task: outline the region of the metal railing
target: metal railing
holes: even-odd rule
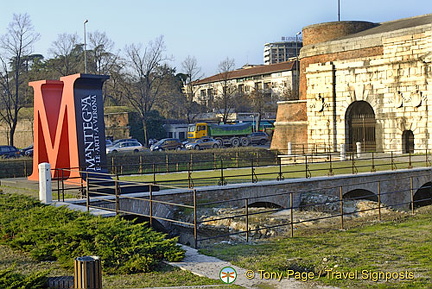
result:
[[[261,230],[272,230],[283,227],[288,228],[288,232],[291,237],[295,236],[296,227],[302,224],[330,219],[339,220],[339,229],[347,228],[347,218],[356,214],[376,211],[376,219],[381,221],[384,209],[408,207],[413,215],[417,207],[432,204],[432,187],[430,182],[420,187],[414,187],[413,177],[406,178],[410,185],[409,189],[402,191],[396,191],[382,192],[381,185],[384,180],[360,183],[366,185],[375,184],[377,194],[373,195],[376,207],[348,212],[344,210],[347,199],[343,196],[344,186],[338,186],[291,192],[285,192],[258,197],[234,198],[214,201],[208,196],[198,192],[194,189],[183,188],[174,194],[165,194],[160,185],[150,183],[132,182],[119,180],[118,176],[105,174],[98,174],[82,171],[85,182],[75,183],[75,187],[84,199],[88,212],[92,209],[98,209],[113,212],[117,215],[134,215],[148,218],[150,225],[154,226],[154,221],[166,222],[188,230],[192,232],[195,248],[201,243],[211,240],[217,240],[240,236],[242,240],[248,242],[251,238],[250,236]],[[285,197],[289,199],[289,206],[285,208],[270,208],[257,212],[250,207],[262,198],[268,199],[272,197]],[[289,217],[287,221],[269,225],[261,224],[256,228],[257,216],[278,212],[282,210],[289,210]],[[242,230],[237,229],[222,233],[214,233],[215,229],[208,223],[223,220],[242,220],[246,227]],[[294,200],[309,195],[318,194],[324,190],[334,190],[333,199],[320,202],[306,204],[302,202],[295,204]],[[207,214],[201,210],[214,210],[218,208],[232,208],[234,203],[243,211],[234,215],[222,216],[208,220],[203,217]],[[299,220],[295,218],[300,212],[311,211],[321,207],[332,207],[337,208],[328,215]],[[408,202],[393,203],[391,207],[381,201],[385,195],[401,194],[410,196]],[[182,212],[183,218],[162,216],[156,212],[159,205],[165,206],[172,212]],[[122,202],[127,200],[138,202],[135,206],[141,208],[140,212],[128,210],[122,206]],[[369,199],[372,195],[362,195],[349,200]],[[162,186],[166,189],[180,189],[174,186]],[[431,177],[430,172],[425,172],[424,176]],[[143,192],[138,195],[129,192]],[[214,231],[209,237],[208,230]]]
[[[338,174],[355,174],[363,172],[373,172],[386,170],[409,169],[416,167],[430,167],[431,163],[427,152],[423,155],[384,153],[364,153],[360,155],[356,153],[347,153],[344,159],[337,153],[328,153],[281,155],[275,158],[271,157],[255,157],[240,159],[226,159],[221,158],[210,161],[203,161],[195,160],[182,163],[147,163],[145,173],[138,173],[143,171],[135,172],[135,178],[156,184],[166,184],[191,188],[198,186],[217,185],[225,185],[230,183],[255,182],[270,180],[281,180],[291,178],[310,178],[316,176],[330,176]],[[128,175],[132,174],[130,170]]]
[[[203,227],[210,227],[206,224],[217,221],[229,220],[244,221],[245,230],[230,230],[226,233],[218,234],[207,237],[199,237],[196,243],[212,240],[225,239],[234,236],[243,236],[242,240],[246,242],[250,241],[250,235],[254,232],[284,227],[288,228],[287,232],[291,238],[295,236],[296,227],[302,224],[332,219],[338,221],[339,225],[327,229],[347,229],[347,218],[359,214],[371,212],[376,212],[375,219],[381,221],[384,214],[382,210],[405,207],[409,207],[410,214],[415,214],[415,209],[422,206],[432,204],[432,185],[430,182],[423,186],[419,187],[413,187],[413,177],[408,177],[406,181],[410,183],[410,188],[403,191],[398,191],[382,192],[381,187],[382,181],[364,182],[365,185],[373,183],[377,185],[377,193],[375,202],[377,207],[362,209],[357,209],[349,212],[345,212],[345,205],[347,201],[363,200],[371,197],[371,195],[354,197],[348,199],[343,197],[343,190],[344,186],[337,186],[325,189],[334,189],[336,197],[332,200],[328,200],[311,204],[302,204],[294,205],[293,201],[298,194],[303,195],[318,193],[324,189],[322,188],[313,190],[290,192],[270,195],[266,195],[265,198],[283,195],[290,199],[288,208],[270,208],[257,212],[251,209],[252,204],[262,197],[241,198],[210,202],[199,202],[199,207],[212,208],[226,208],[235,203],[244,203],[242,209],[245,213],[239,213],[235,215],[223,216],[206,220],[199,220],[197,223],[200,229],[198,229],[198,236]],[[277,224],[269,225],[265,225],[259,224],[259,228],[254,228],[258,215],[264,215],[279,212],[282,210],[288,210],[289,214],[288,221]],[[314,207],[337,207],[332,214],[319,217],[295,220],[296,215],[305,211],[315,211]],[[402,194],[409,195],[409,201],[395,203],[391,206],[387,205],[381,201],[384,196],[395,194]],[[421,194],[417,198],[416,195],[420,190],[427,190],[428,194]],[[263,217],[263,220],[268,220],[268,217]],[[426,176],[430,177],[430,173],[427,173]],[[357,217],[361,220],[363,217]]]

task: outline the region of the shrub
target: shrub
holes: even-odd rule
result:
[[[26,275],[15,272],[13,267],[1,270],[0,271],[0,288],[9,289],[32,289],[47,288],[46,284],[48,271],[42,271]]]
[[[64,267],[72,267],[74,258],[87,255],[96,255],[101,257],[103,267],[106,272],[128,273],[135,272],[148,272],[154,269],[157,264],[163,260],[178,261],[184,257],[184,252],[177,244],[177,238],[165,239],[166,235],[153,230],[143,223],[137,224],[118,217],[104,218],[70,210],[65,207],[56,207],[44,205],[37,201],[25,196],[6,194],[0,194],[0,241],[14,248],[28,252],[37,260],[58,260]]]

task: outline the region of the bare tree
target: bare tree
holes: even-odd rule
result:
[[[164,90],[164,82],[167,70],[163,69],[162,65],[168,58],[164,55],[165,49],[164,41],[162,35],[149,43],[145,48],[140,44],[136,45],[134,44],[127,46],[125,50],[130,69],[127,81],[124,86],[125,93],[124,95],[128,100],[131,106],[137,111],[142,122],[144,133],[144,142],[148,143],[147,115],[153,108],[156,102],[162,98]]]
[[[219,92],[214,104],[215,108],[218,112],[222,114],[222,122],[226,123],[228,119],[230,113],[234,111],[236,104],[236,89],[231,83],[231,76],[234,69],[235,65],[234,59],[227,58],[221,62],[218,67],[219,73],[219,77],[221,85],[221,88]]]
[[[105,32],[96,31],[89,34],[89,43],[90,53],[92,65],[92,71],[98,74],[110,74],[113,68],[117,68],[118,61],[119,57],[117,53],[112,52],[114,48],[114,42],[108,38]]]
[[[1,64],[0,79],[1,90],[0,93],[0,118],[5,121],[8,126],[9,132],[9,144],[14,145],[14,137],[18,120],[18,114],[20,109],[26,105],[25,100],[27,85],[28,67],[25,65],[29,55],[32,53],[33,45],[39,38],[39,34],[35,32],[29,16],[26,14],[14,14],[13,19],[10,23],[7,29],[7,33],[0,38],[0,45],[3,51],[0,57]]]
[[[79,43],[79,38],[77,34],[72,34],[62,33],[64,34],[59,34],[57,39],[52,43],[52,47],[47,51],[54,57],[48,61],[49,68],[60,74],[60,76],[64,76],[79,72],[82,65],[82,51],[83,49],[82,44]]]
[[[181,64],[182,65],[183,73],[182,78],[184,93],[186,97],[185,110],[188,123],[192,123],[195,118],[202,110],[200,105],[195,101],[194,97],[198,89],[198,88],[194,87],[194,82],[198,80],[203,77],[203,72],[202,74],[201,69],[198,65],[195,57],[188,56]]]

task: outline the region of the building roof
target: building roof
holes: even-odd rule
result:
[[[295,61],[285,61],[287,62],[282,62],[274,64],[266,65],[261,65],[244,68],[232,71],[227,74],[225,73],[221,73],[199,80],[194,82],[194,85],[198,85],[207,83],[218,82],[224,80],[226,80],[228,75],[228,79],[236,79],[254,76],[259,75],[263,75],[278,72],[286,71],[290,71],[295,69]]]
[[[369,35],[378,34],[395,31],[397,30],[404,29],[430,24],[432,23],[432,14],[423,15],[407,18],[386,22],[379,23],[377,26],[363,31],[345,36],[337,39],[347,39],[357,37],[367,36]]]

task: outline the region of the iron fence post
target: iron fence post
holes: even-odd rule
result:
[[[410,177],[410,190],[411,206],[411,212],[413,216],[414,214],[414,194],[413,181],[413,177]]]
[[[252,157],[251,162],[251,182],[253,183],[257,183],[258,181],[258,180],[257,176],[255,172],[254,161]]]
[[[90,194],[89,187],[90,187],[89,185],[90,181],[88,177],[88,173],[87,172],[85,173],[86,177],[86,204],[87,210],[89,213],[90,207]]]
[[[152,167],[153,175],[153,184],[156,184],[156,165],[153,161]]]
[[[194,184],[192,178],[192,164],[193,163],[189,162],[188,167],[188,188],[193,188],[194,186]]]
[[[63,203],[65,199],[65,186],[64,182],[65,182],[64,174],[64,170],[62,170],[61,186],[62,195],[62,199]]]
[[[111,159],[111,173],[115,173],[116,169],[114,162],[114,156],[112,156]]]
[[[391,153],[391,168],[392,170],[396,170],[397,168],[395,162],[394,164],[394,160],[393,151]]]
[[[409,158],[408,169],[412,169],[413,168],[412,163],[412,159],[411,152],[409,152]]]
[[[196,250],[198,247],[198,230],[197,225],[198,227],[197,218],[197,191],[195,190],[193,190],[193,211],[194,217],[193,215],[194,229],[194,241],[195,243],[194,246]]]
[[[221,186],[227,185],[226,184],[226,183],[224,175],[223,163],[223,159],[221,157],[220,162],[220,180],[218,184]]]
[[[343,208],[344,210],[343,193],[343,189],[341,185],[339,188],[340,208],[341,224],[341,228],[343,231],[344,227],[344,212]]]
[[[371,157],[372,163],[371,172],[376,172],[375,163],[375,159],[374,152],[371,153]]]
[[[170,169],[169,171],[169,156],[166,152],[165,157],[166,172],[167,173],[169,173]]]
[[[352,152],[351,156],[352,170],[352,174],[357,174],[358,172],[358,170],[355,163],[355,152]]]
[[[277,158],[278,163],[279,167],[279,171],[277,179],[279,181],[283,180],[284,178],[282,171],[282,163],[281,158]]]
[[[117,216],[119,213],[119,198],[120,190],[119,183],[119,179],[118,175],[116,175],[115,182],[115,212]]]
[[[329,156],[329,169],[328,176],[333,176],[334,174],[332,164],[332,155],[330,151]]]
[[[295,236],[294,235],[294,226],[293,221],[294,223],[293,214],[293,192],[290,192],[290,221],[291,229],[290,227],[291,231],[291,237]]]
[[[60,201],[60,181],[59,174],[60,176],[59,170],[61,169],[54,169],[54,178],[57,174],[57,200]]]
[[[308,161],[308,157],[309,156],[305,155],[305,177],[307,178],[311,178],[311,173],[309,167]]]
[[[378,216],[380,222],[381,220],[381,183],[379,180],[377,185],[378,185],[377,189],[378,195]]]
[[[84,188],[84,183],[83,178],[80,178],[80,190],[81,196],[79,197],[83,198],[84,196],[85,189]]]
[[[153,225],[153,188],[151,184],[149,186],[149,221],[151,228]]]
[[[426,166],[427,167],[431,165],[430,160],[429,162],[428,149],[426,148],[425,158]]]
[[[249,219],[248,204],[248,200],[246,197],[245,202],[246,218],[246,242],[250,241],[249,240]]]

